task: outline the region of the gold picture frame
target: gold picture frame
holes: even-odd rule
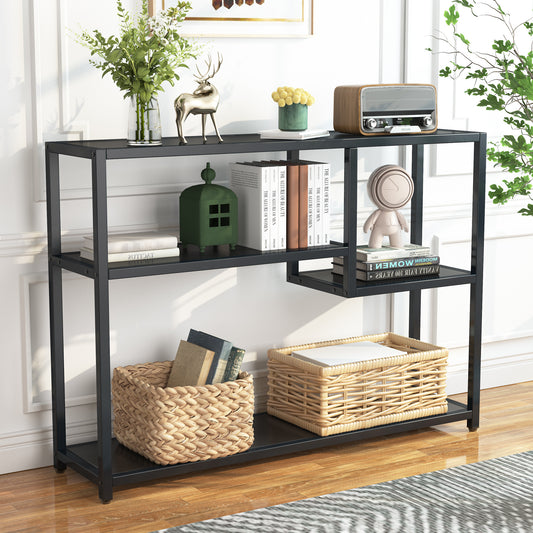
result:
[[[296,37],[304,38],[313,35],[313,0],[266,0],[261,4],[248,5],[244,4],[240,5],[235,4],[229,9],[223,6],[215,10],[212,4],[212,0],[189,0],[192,6],[191,12],[184,22],[182,34],[186,37]],[[159,10],[171,7],[176,0],[149,0],[149,9],[151,14],[155,14]]]

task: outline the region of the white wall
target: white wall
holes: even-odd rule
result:
[[[0,259],[2,370],[0,377],[0,473],[51,464],[51,429],[43,149],[45,140],[125,137],[126,105],[115,86],[87,63],[88,53],[69,38],[65,28],[100,28],[105,34],[116,30],[114,2],[102,0],[27,0],[0,3],[0,54],[4,82],[0,86],[0,152],[1,162]],[[215,79],[223,100],[216,116],[222,135],[275,127],[277,109],[268,96],[277,85],[302,85],[318,98],[310,113],[310,127],[332,128],[333,92],[336,85],[383,82],[432,82],[438,86],[441,126],[487,130],[492,138],[498,138],[498,123],[474,109],[458,84],[437,79],[437,59],[424,50],[445,6],[425,0],[314,0],[314,35],[309,38],[215,38],[202,40],[224,55],[224,64]],[[111,283],[111,346],[113,366],[173,358],[178,343],[192,327],[207,330],[247,349],[246,368],[255,374],[259,405],[264,404],[266,389],[265,351],[273,346],[386,331],[407,332],[405,294],[348,300],[285,283],[283,264],[119,281]],[[527,265],[533,260],[533,221],[515,214],[517,204],[497,208],[488,203],[482,383],[487,387],[533,379],[531,287]],[[111,231],[174,227],[177,221],[178,192],[198,180],[205,158],[109,163],[109,218]],[[427,151],[425,242],[437,236],[441,256],[458,267],[468,261],[469,245],[471,152],[450,148]],[[69,441],[83,441],[95,436],[93,303],[91,282],[68,272],[64,276]],[[424,293],[423,338],[450,347],[449,393],[465,390],[468,331],[468,288],[458,287]],[[89,196],[90,170],[87,163],[63,158],[61,168],[65,248],[76,249],[91,225]],[[177,94],[195,87],[189,72],[184,72],[181,82],[160,96],[164,136],[175,136],[172,102]],[[382,162],[408,162],[400,151],[361,151],[361,191],[370,172]],[[334,233],[342,233],[342,153],[330,152],[334,178]],[[227,181],[227,165],[232,157],[210,158],[220,184]],[[200,122],[191,116],[186,125],[187,135],[199,134]],[[364,198],[360,216],[360,227],[373,207]],[[500,178],[499,174],[490,170],[489,182]],[[510,257],[517,263],[509,274]]]

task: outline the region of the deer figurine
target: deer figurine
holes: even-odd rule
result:
[[[216,67],[212,65],[211,55],[206,62],[207,70],[203,75],[197,65],[196,67],[198,74],[194,76],[198,84],[198,86],[192,94],[188,93],[184,93],[178,96],[174,102],[174,106],[176,113],[176,123],[180,142],[186,144],[187,142],[183,134],[183,123],[189,114],[197,115],[201,115],[202,119],[202,135],[204,143],[206,142],[205,130],[206,116],[210,114],[219,142],[224,142],[219,134],[214,115],[218,107],[219,101],[219,94],[217,89],[209,82],[219,70],[222,63],[222,57],[218,53],[218,64]]]

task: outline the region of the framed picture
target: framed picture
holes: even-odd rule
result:
[[[313,0],[189,0],[192,7],[187,18],[183,24],[183,35],[189,37],[201,36],[218,37],[307,37],[313,34]],[[176,0],[149,0],[150,9],[153,14],[162,9],[171,7],[176,4]]]

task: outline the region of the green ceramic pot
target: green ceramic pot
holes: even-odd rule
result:
[[[307,129],[308,125],[308,106],[301,104],[291,104],[283,107],[279,107],[278,124],[279,129],[283,131],[302,131]]]

